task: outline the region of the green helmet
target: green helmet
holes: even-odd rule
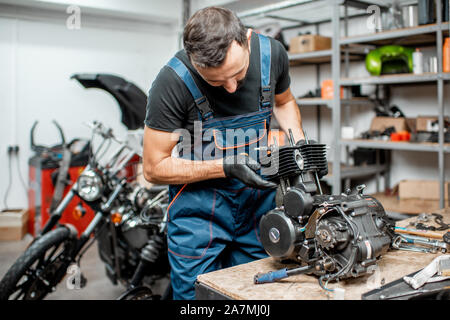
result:
[[[412,53],[414,52],[414,49],[397,45],[386,45],[373,50],[368,53],[365,60],[366,64],[366,68],[371,75],[378,76],[382,74],[405,73],[411,73],[413,69]]]

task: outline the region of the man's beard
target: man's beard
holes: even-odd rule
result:
[[[241,80],[237,81],[237,87],[236,91],[240,89],[244,84],[246,79],[246,77],[245,77]]]

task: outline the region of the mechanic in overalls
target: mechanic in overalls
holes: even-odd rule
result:
[[[282,130],[287,133],[290,128],[296,141],[303,139],[300,112],[290,89],[289,64],[286,51],[278,41],[246,29],[234,13],[227,9],[216,7],[209,7],[197,11],[187,22],[183,35],[184,49],[180,51],[162,68],[150,89],[145,123],[143,164],[145,179],[153,183],[170,185],[170,195],[168,211],[168,249],[174,299],[195,299],[194,284],[198,275],[219,269],[267,257],[259,238],[259,219],[268,211],[275,207],[275,184],[262,177],[253,151],[267,145],[267,138],[272,112]]]

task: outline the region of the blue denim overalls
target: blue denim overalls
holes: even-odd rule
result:
[[[250,188],[237,179],[214,179],[183,185],[171,185],[168,212],[168,249],[171,268],[171,280],[175,299],[195,299],[194,284],[198,275],[219,269],[267,257],[259,238],[259,222],[262,215],[275,207],[275,191]],[[168,64],[184,82],[195,100],[202,126],[202,134],[201,151],[216,157],[244,152],[249,153],[251,148],[267,145],[267,136],[270,123],[273,97],[270,85],[271,52],[270,41],[267,37],[258,34],[260,49],[261,79],[261,100],[258,111],[243,115],[215,118],[206,98],[199,90],[186,66],[176,57],[172,58]],[[226,129],[233,129],[242,134],[230,138]],[[192,159],[199,159],[199,153],[193,149]]]

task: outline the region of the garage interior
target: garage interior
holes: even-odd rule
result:
[[[0,299],[9,299],[14,276],[35,264],[20,259],[29,246],[43,240],[38,236],[54,218],[56,224],[71,224],[57,235],[72,240],[55,247],[50,256],[37,259],[37,265],[54,264],[35,276],[43,278],[38,287],[18,297],[24,299],[71,300],[170,299],[171,293],[167,251],[164,227],[170,198],[166,187],[149,183],[143,176],[142,141],[148,93],[160,70],[183,45],[183,29],[192,13],[209,6],[218,6],[234,11],[246,28],[279,41],[288,53],[290,88],[301,113],[302,127],[308,138],[326,149],[326,174],[315,176],[322,195],[320,208],[330,208],[340,196],[345,197],[338,206],[344,215],[355,218],[381,214],[391,221],[395,235],[375,260],[375,247],[369,234],[359,240],[370,249],[360,275],[355,267],[349,280],[312,275],[313,269],[300,269],[299,260],[286,262],[272,257],[199,275],[195,283],[196,299],[271,300],[309,300],[450,299],[450,175],[450,0],[444,0],[218,0],[130,1],[110,0],[0,0],[0,101],[1,111],[0,168],[3,178],[0,182],[0,280]],[[89,200],[80,198],[97,177],[86,174],[86,166],[95,167],[111,181],[99,187],[99,195]],[[152,290],[130,285],[143,261],[151,261],[154,274],[143,277]],[[58,268],[59,250],[76,250],[77,242],[84,247],[67,269]],[[106,211],[111,222],[91,231],[89,224]],[[279,253],[272,231],[282,229],[268,226],[270,247],[265,250],[272,256]],[[300,258],[303,247],[296,237],[285,252],[295,250]],[[289,147],[290,136],[282,134],[272,141]],[[323,225],[320,210],[311,209],[310,220],[316,214],[317,228]],[[416,275],[427,268],[428,278],[418,285]],[[291,193],[280,177],[280,192]],[[339,234],[339,226],[327,230],[334,235]],[[312,223],[298,226],[302,234]],[[321,252],[335,252],[334,244]],[[379,232],[374,238],[380,239],[387,234]],[[49,278],[60,280],[47,286]],[[309,256],[307,263],[320,263]],[[303,188],[300,203],[306,202]],[[321,232],[312,229],[313,238]],[[76,184],[77,194],[71,191]]]

